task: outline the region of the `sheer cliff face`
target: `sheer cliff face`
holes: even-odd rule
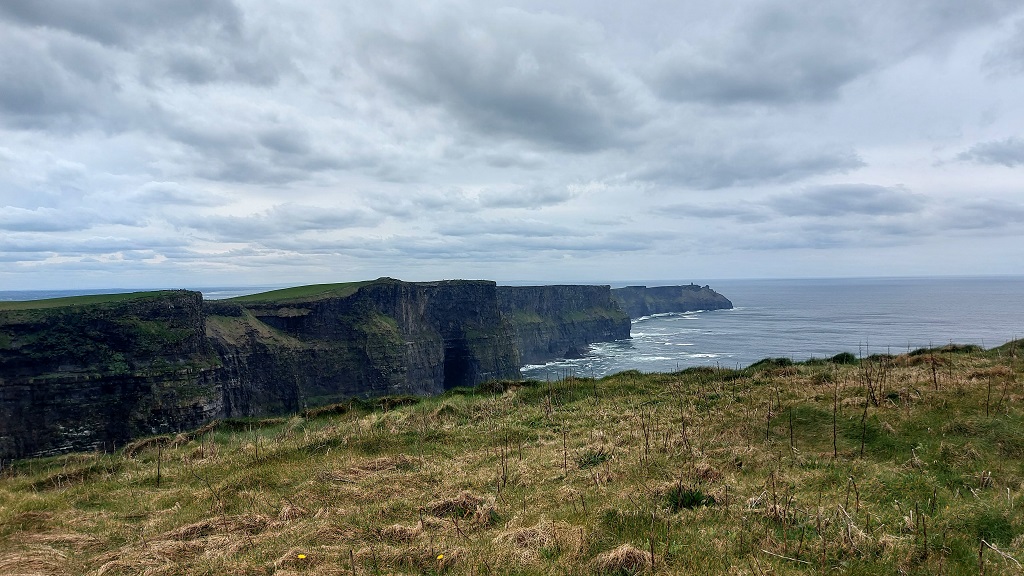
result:
[[[494,283],[459,281],[415,284],[383,279],[370,284],[345,297],[328,297],[302,302],[254,303],[239,307],[233,317],[224,305],[215,306],[209,322],[211,338],[225,362],[225,409],[228,415],[277,413],[338,401],[355,396],[377,396],[391,394],[435,394],[455,386],[472,386],[489,379],[518,378],[518,362],[511,328],[498,312]]]
[[[193,428],[218,417],[278,414],[359,396],[438,393],[455,386],[471,386],[489,379],[517,379],[519,363],[512,326],[499,313],[494,283],[457,281],[416,284],[381,279],[343,297],[326,296],[302,301],[245,303],[215,302],[204,304],[199,293],[181,291],[142,296],[107,304],[0,312],[0,458],[14,458],[96,448],[109,449],[136,437]]]
[[[703,310],[732,309],[733,305],[729,300],[709,287],[690,284],[682,286],[662,286],[658,287],[630,286],[611,290],[612,297],[631,318],[637,318],[654,314]]]
[[[558,358],[582,355],[590,343],[629,338],[630,319],[611,298],[609,286],[555,285],[556,286],[498,287],[498,301],[502,312],[511,322],[514,328],[521,362],[525,364],[543,362]]]
[[[119,302],[45,309],[0,311],[0,458],[51,454],[73,450],[107,449],[137,436],[197,426],[222,413],[219,383],[214,376],[218,360],[206,341],[200,293],[178,291],[139,295]]]

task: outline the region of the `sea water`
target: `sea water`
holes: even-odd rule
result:
[[[569,374],[598,377],[621,371],[668,372],[695,366],[745,367],[761,359],[783,357],[798,361],[813,358],[827,358],[846,351],[862,357],[876,353],[900,353],[923,347],[942,346],[951,342],[993,347],[1024,335],[1024,277],[958,278],[881,278],[789,280],[734,280],[710,281],[711,287],[732,300],[734,309],[675,314],[662,314],[632,320],[630,339],[591,345],[589,353],[581,358],[523,367],[524,378],[557,379]]]

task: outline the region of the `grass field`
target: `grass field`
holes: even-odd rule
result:
[[[22,301],[0,301],[0,311],[13,310],[17,311],[24,310],[55,308],[80,305],[89,305],[122,302],[135,299],[158,296],[171,293],[173,291],[145,291],[139,292],[108,294],[97,294],[57,298]]]
[[[556,382],[495,383],[430,398],[390,398],[337,405],[277,419],[218,422],[192,433],[140,440],[115,454],[76,454],[9,465],[0,479],[0,574],[292,575],[405,574],[1020,574],[1024,553],[1024,409],[1024,384],[1015,342],[994,350],[956,347],[861,359],[849,355],[797,364],[771,358],[744,370],[693,369],[671,374],[623,373],[598,380],[571,378]]]
[[[236,302],[277,302],[310,300],[321,298],[326,296],[343,297],[353,294],[361,287],[375,281],[361,281],[356,282],[308,285],[281,289],[227,299]]]

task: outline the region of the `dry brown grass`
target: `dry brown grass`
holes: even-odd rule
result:
[[[9,576],[62,576],[66,574],[67,554],[59,549],[46,545],[35,544],[25,546],[21,551],[0,554],[0,573]]]
[[[855,571],[866,573],[977,573],[977,531],[990,530],[1001,553],[1024,558],[1024,519],[1018,514],[1024,485],[1024,416],[1017,398],[1024,396],[1022,373],[984,356],[947,354],[938,391],[933,388],[930,365],[911,366],[899,357],[887,377],[882,403],[869,405],[866,453],[860,457],[863,374],[858,366],[797,366],[758,372],[711,371],[670,375],[619,375],[595,383],[575,380],[549,384],[502,386],[500,392],[440,398],[371,413],[355,404],[314,419],[275,419],[249,429],[246,423],[220,424],[163,445],[162,486],[155,486],[156,440],[145,440],[117,455],[85,454],[40,461],[0,479],[0,574],[123,575],[257,574],[330,576],[356,574],[495,574],[516,570],[523,574],[637,573],[738,574]],[[668,492],[681,484],[714,498],[714,503],[672,512]],[[1012,563],[985,549],[985,574],[1016,574]],[[832,396],[838,382],[837,457],[832,452]],[[988,416],[985,405],[989,376],[995,378]],[[789,411],[794,408],[794,450],[790,450]],[[920,515],[927,519],[927,547]]]
[[[650,555],[628,543],[623,544],[612,550],[599,554],[593,561],[594,566],[601,574],[616,574],[621,573],[636,574],[651,567]]]

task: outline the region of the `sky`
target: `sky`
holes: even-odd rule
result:
[[[0,290],[285,285],[352,281],[387,276],[416,281],[459,278],[556,282],[614,282],[626,280],[1021,274],[1024,266],[1024,5],[1018,0],[748,0],[447,2],[214,0],[6,0],[0,3]]]

